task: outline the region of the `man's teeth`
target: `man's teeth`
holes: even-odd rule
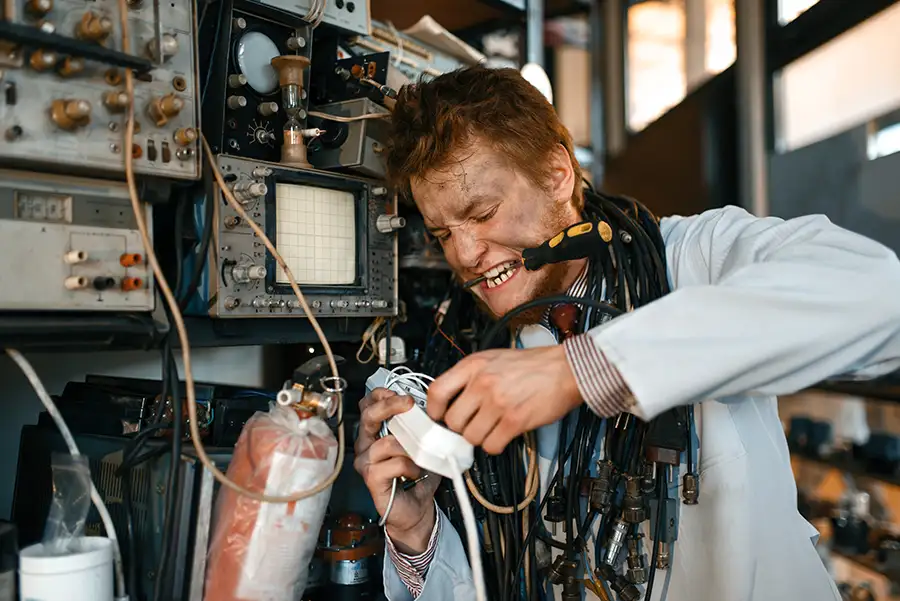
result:
[[[493,268],[484,275],[488,277],[486,281],[487,288],[491,288],[497,286],[508,280],[516,270],[515,264],[507,264],[505,265]]]

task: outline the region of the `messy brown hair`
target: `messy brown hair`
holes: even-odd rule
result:
[[[411,199],[410,182],[411,178],[445,166],[458,152],[477,138],[485,140],[538,187],[545,189],[550,175],[548,158],[559,143],[566,149],[574,170],[575,180],[572,202],[579,211],[583,206],[582,173],[574,154],[574,146],[570,133],[560,120],[554,108],[534,86],[525,80],[517,70],[509,68],[492,69],[478,66],[453,71],[426,82],[422,81],[401,88],[390,121],[390,134],[386,152],[386,164],[389,182]]]

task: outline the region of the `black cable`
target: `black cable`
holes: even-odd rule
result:
[[[131,470],[129,469],[124,472],[122,479],[123,509],[126,525],[126,533],[128,541],[128,572],[127,577],[129,595],[138,600],[142,598],[142,592],[139,587],[138,570],[139,559],[138,558],[138,547],[132,505],[131,480]]]
[[[175,262],[175,270],[174,279],[169,281],[174,281],[174,291],[176,298],[180,298],[180,293],[182,284],[184,255],[184,230],[185,204],[184,202],[187,192],[181,190],[175,193],[175,211],[173,233],[174,238]]]
[[[665,472],[666,467],[658,466],[660,472],[657,476],[658,482],[658,505],[656,525],[656,532],[657,540],[654,541],[654,548],[652,553],[644,600],[650,601],[657,569],[656,567],[658,559],[660,544],[658,540],[664,538],[662,535],[663,519],[667,497],[667,480]]]
[[[172,441],[168,481],[166,493],[166,507],[161,545],[161,551],[157,568],[154,590],[154,601],[160,601],[171,597],[173,591],[169,590],[164,594],[163,589],[166,583],[172,584],[173,579],[169,577],[171,564],[175,554],[173,550],[178,541],[175,529],[177,520],[176,516],[181,488],[180,459],[182,444],[183,428],[182,401],[177,367],[170,345],[166,345],[169,350],[167,359],[172,376],[170,380],[173,414]]]
[[[529,546],[538,532],[538,526],[542,521],[542,515],[547,503],[551,496],[550,494],[545,494],[539,505],[531,524],[527,535],[523,543],[523,547],[520,553],[514,573],[515,583],[518,583],[518,575],[524,561],[525,551]],[[569,445],[563,459],[563,464],[559,465],[548,485],[547,490],[551,490],[556,484],[559,478],[563,477],[561,467],[568,459],[574,448],[574,439]]]
[[[208,90],[213,70],[213,65],[221,32],[222,23],[225,17],[224,8],[225,2],[220,0],[217,15],[217,23],[211,46],[210,55],[208,66],[207,74],[201,90],[201,105],[205,102],[206,94]]]
[[[200,243],[197,250],[194,254],[194,261],[191,276],[183,297],[179,302],[179,306],[182,311],[186,308],[196,293],[203,273],[207,266],[209,247],[211,242],[214,218],[214,200],[212,196],[207,196],[204,200],[205,203],[204,208],[205,210],[203,228]],[[191,210],[193,215],[193,206]]]
[[[694,409],[693,405],[688,405],[687,410],[687,419],[685,427],[686,431],[687,446],[686,447],[686,463],[687,473],[693,474],[693,458],[692,454],[693,448],[693,440],[692,429],[694,421]]]

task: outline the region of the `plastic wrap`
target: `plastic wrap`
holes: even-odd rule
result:
[[[51,459],[51,466],[53,495],[42,542],[48,555],[68,555],[84,535],[86,521],[91,505],[91,477],[87,457],[53,453]]]
[[[296,601],[302,595],[330,496],[331,487],[314,496],[294,503],[261,503],[223,487],[219,493],[210,545],[204,601]],[[276,496],[287,496],[312,488],[327,478],[334,468],[337,442],[327,423],[318,418],[301,419],[291,408],[273,405],[268,413],[257,413],[246,424],[237,443],[227,473],[229,479],[250,490]]]

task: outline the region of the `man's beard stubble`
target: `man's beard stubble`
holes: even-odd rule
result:
[[[568,269],[568,263],[558,263],[549,265],[540,270],[541,277],[530,291],[527,296],[518,303],[520,305],[535,299],[566,293],[564,287]],[[509,326],[514,329],[521,326],[539,323],[543,314],[548,310],[549,306],[538,306],[520,313],[509,320]],[[482,311],[489,315],[495,320],[499,319],[502,315],[497,315],[479,296],[473,293],[476,303]]]
[[[520,300],[517,306],[539,298],[566,293],[565,282],[569,268],[567,262],[550,264],[538,271],[541,276],[525,298]],[[547,227],[547,240],[575,222],[564,207],[551,207],[550,211],[546,213],[543,220]],[[549,306],[539,306],[522,312],[511,318],[508,325],[512,329],[526,325],[539,323],[543,314],[548,310]],[[501,315],[497,315],[481,298],[472,291],[476,303],[482,311],[489,315],[495,320],[500,319]]]

